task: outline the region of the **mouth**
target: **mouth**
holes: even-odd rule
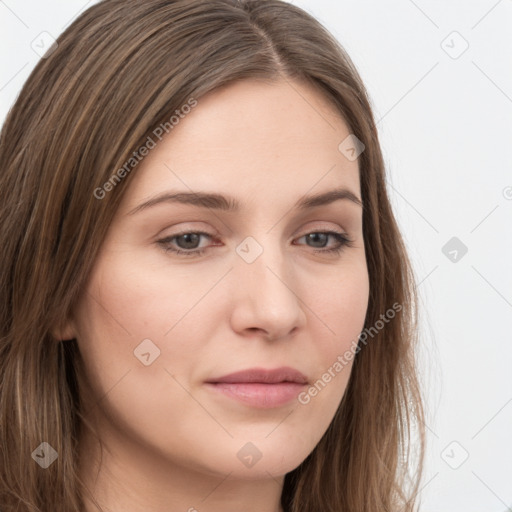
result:
[[[205,384],[207,388],[221,394],[225,397],[242,402],[256,408],[273,408],[282,406],[294,400],[308,383],[307,378],[299,371],[289,367],[283,367],[270,370],[259,368],[254,368],[233,373],[220,377],[207,380]]]

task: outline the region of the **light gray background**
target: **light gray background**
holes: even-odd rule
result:
[[[389,192],[415,268],[421,300],[422,336],[422,379],[427,395],[428,460],[422,490],[422,512],[503,512],[512,506],[512,337],[510,333],[512,313],[512,0],[451,1],[401,0],[293,0],[295,4],[310,12],[337,37],[357,65],[372,99],[387,167]],[[39,58],[31,46],[48,44],[39,36],[43,31],[57,37],[82,10],[96,2],[79,1],[0,0],[0,123]],[[444,247],[454,236],[458,239],[453,246]],[[467,247],[467,254],[461,252],[462,243]]]

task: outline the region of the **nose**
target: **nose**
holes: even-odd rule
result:
[[[297,280],[293,273],[293,268],[280,248],[270,248],[270,241],[264,248],[263,252],[250,264],[242,258],[237,258],[231,277],[233,289],[232,300],[233,306],[231,320],[233,330],[244,336],[262,335],[269,340],[275,340],[288,337],[305,325],[306,317],[304,310],[304,301],[295,289],[297,285]]]

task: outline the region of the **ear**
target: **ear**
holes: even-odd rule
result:
[[[51,334],[56,340],[61,341],[70,340],[76,338],[76,330],[74,326],[70,320],[68,320],[51,329]]]

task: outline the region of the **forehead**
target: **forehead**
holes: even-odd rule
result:
[[[137,171],[132,178],[125,202],[132,206],[134,201],[146,198],[168,189],[189,191],[200,190],[222,191],[249,203],[288,201],[308,193],[316,193],[333,188],[346,187],[360,197],[358,162],[347,159],[337,146],[352,133],[338,111],[318,92],[305,84],[283,80],[276,83],[248,80],[244,80],[213,91],[197,100],[197,105],[187,114],[183,114],[178,123],[161,140],[155,139],[156,145],[138,166]]]

